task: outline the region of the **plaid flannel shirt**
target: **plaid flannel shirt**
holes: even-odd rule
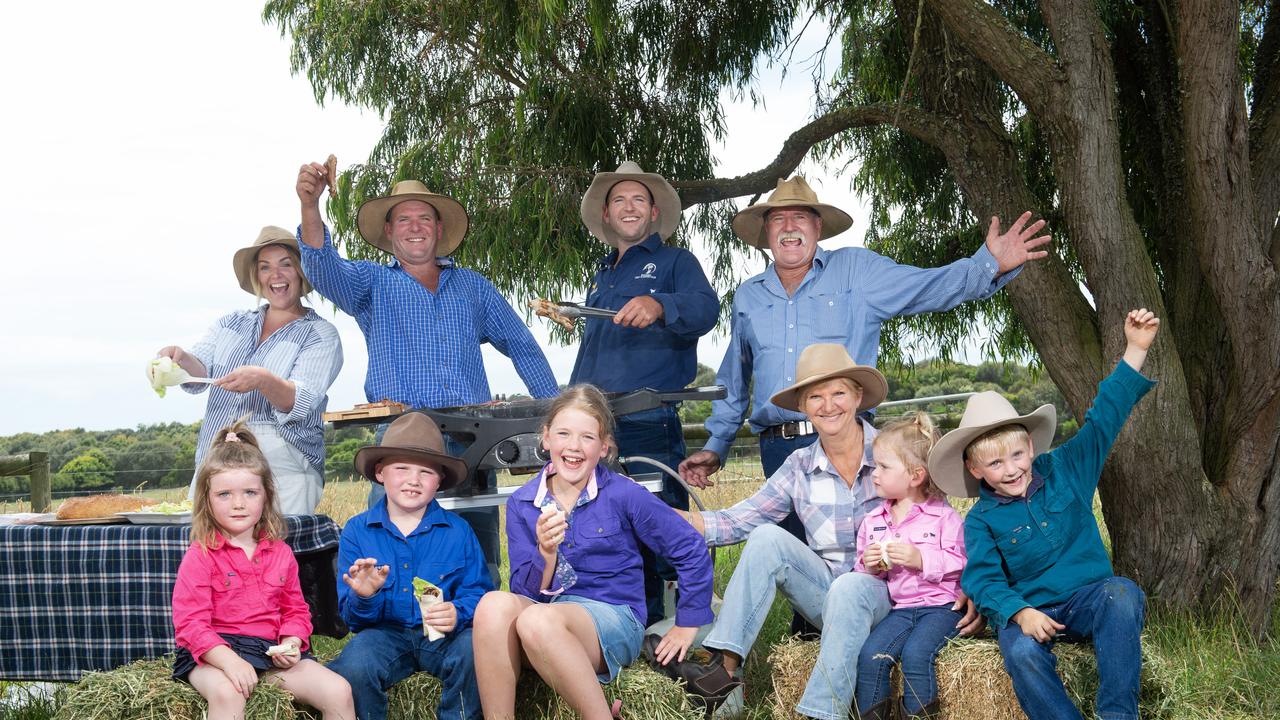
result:
[[[864,453],[862,465],[851,488],[839,475],[822,448],[820,440],[791,454],[783,464],[754,495],[727,509],[702,512],[707,543],[715,547],[742,542],[756,526],[781,522],[794,507],[804,526],[809,547],[826,562],[834,577],[850,571],[856,559],[857,535],[864,515],[883,502],[876,494],[871,478],[873,469],[872,444],[878,432],[866,419],[859,418],[864,432]]]

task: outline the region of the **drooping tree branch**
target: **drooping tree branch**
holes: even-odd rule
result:
[[[1053,110],[1061,89],[1062,73],[1052,57],[1017,30],[990,4],[979,0],[930,0],[927,6],[939,15],[947,27],[973,55],[982,61],[1016,92],[1019,97],[1036,115],[1047,117]]]
[[[732,178],[716,178],[694,181],[678,181],[671,183],[679,191],[684,207],[765,192],[774,188],[778,179],[789,177],[813,146],[852,128],[891,124],[896,121],[897,127],[944,151],[958,141],[949,123],[942,118],[914,108],[904,108],[888,102],[870,105],[838,108],[812,121],[794,132],[785,140],[779,153],[771,163],[759,170]]]

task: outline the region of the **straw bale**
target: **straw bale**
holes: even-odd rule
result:
[[[995,640],[958,639],[951,642],[940,653],[937,664],[940,703],[943,717],[971,720],[1027,720],[1018,705]],[[773,673],[773,717],[778,720],[789,720],[802,717],[794,712],[818,656],[818,643],[789,638],[774,646],[769,658]],[[1086,717],[1091,716],[1097,687],[1096,664],[1092,646],[1057,642],[1053,651],[1058,659],[1058,671],[1071,698]],[[1153,651],[1151,644],[1144,644],[1140,710],[1143,718],[1161,718],[1168,713],[1173,684],[1167,664]],[[895,671],[895,690],[900,687],[900,679]]]
[[[172,657],[157,660],[139,661],[108,672],[87,673],[80,681],[63,689],[60,694],[57,720],[202,720],[206,703],[190,685],[170,680]],[[693,709],[681,686],[654,672],[642,663],[635,663],[604,688],[608,700],[622,699],[624,717],[658,720],[699,720],[704,714]],[[388,720],[416,720],[433,717],[440,698],[440,681],[425,673],[418,673],[393,687],[389,693]],[[260,682],[247,703],[245,720],[318,720],[318,715],[293,704],[289,695],[276,686]],[[526,716],[543,720],[568,720],[578,717],[564,701],[530,672],[520,683],[516,707],[537,709]]]

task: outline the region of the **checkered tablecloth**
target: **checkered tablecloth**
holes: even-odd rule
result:
[[[189,526],[124,524],[88,526],[0,526],[0,679],[76,681],[86,671],[111,669],[138,659],[158,657],[175,650],[172,622],[171,596],[178,568],[188,545]],[[341,531],[335,522],[326,516],[288,516],[288,543],[300,558],[309,553],[335,554]]]

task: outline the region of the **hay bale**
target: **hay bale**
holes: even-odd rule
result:
[[[205,701],[189,684],[171,680],[172,657],[155,660],[138,661],[108,672],[86,673],[80,681],[59,691],[57,720],[201,720],[205,714]],[[259,683],[246,704],[246,720],[319,720],[317,716],[295,707],[289,694],[274,685]]]
[[[937,665],[940,704],[943,717],[979,720],[1027,720],[1017,702],[1010,679],[1004,669],[998,645],[994,640],[957,639],[940,652]],[[789,638],[774,646],[769,658],[773,673],[774,696],[771,715],[778,720],[789,720],[802,717],[794,712],[818,657],[818,642]],[[1057,643],[1053,651],[1058,659],[1058,671],[1071,698],[1086,717],[1091,717],[1098,683],[1095,658],[1091,645]],[[1141,716],[1151,718],[1164,717],[1168,713],[1173,684],[1167,666],[1148,643],[1144,643],[1140,704]],[[895,670],[895,693],[900,687],[900,678]]]
[[[63,688],[58,699],[57,720],[201,720],[205,713],[206,702],[189,684],[170,680],[172,661],[171,657],[158,660],[140,661],[106,672],[87,673],[79,682]],[[693,709],[681,686],[654,672],[641,662],[622,670],[618,678],[603,687],[608,700],[622,699],[625,716],[657,720],[700,720],[704,713]],[[440,682],[428,673],[417,673],[389,690],[388,720],[413,720],[434,717],[441,691]],[[246,720],[318,720],[318,715],[294,705],[289,694],[273,684],[259,683],[246,705]],[[547,720],[569,720],[578,717],[565,702],[530,672],[522,679],[517,696],[517,708],[537,708],[527,716]]]

